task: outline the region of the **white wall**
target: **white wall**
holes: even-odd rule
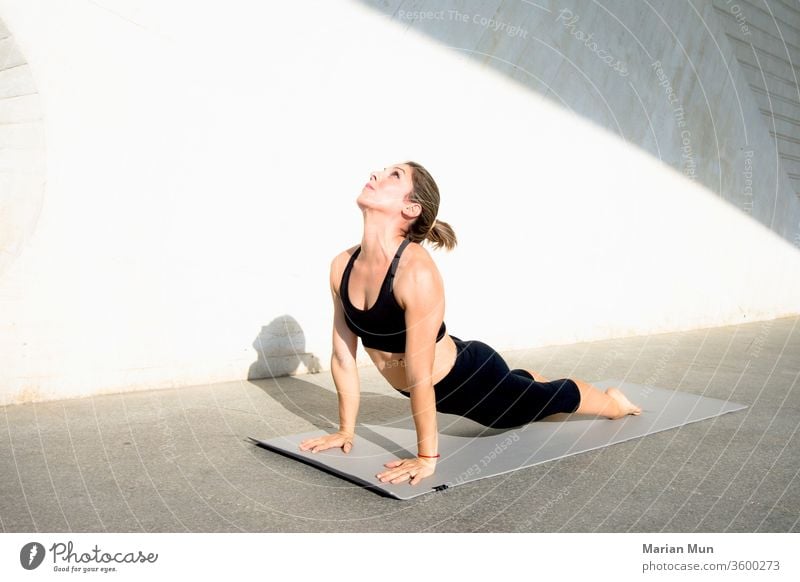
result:
[[[452,2],[462,14],[495,16],[527,27],[525,39],[480,24],[406,19],[361,2],[187,2],[0,0],[0,15],[28,63],[40,97],[46,143],[46,184],[41,215],[17,256],[0,273],[0,404],[328,369],[332,310],[327,277],[331,257],[360,240],[362,221],[355,200],[370,170],[411,158],[428,166],[443,194],[439,217],[453,225],[461,243],[454,252],[432,251],[445,279],[448,331],[464,339],[479,338],[503,349],[730,324],[800,312],[800,254],[795,246],[800,210],[774,162],[769,135],[734,59],[725,71],[711,53],[717,43],[724,54],[726,38],[687,10],[655,3],[684,44],[664,35],[665,20],[617,1],[614,16],[634,29],[620,41],[616,20],[592,4],[573,5],[582,27],[626,63],[630,75],[621,77],[555,19],[564,3]],[[696,176],[682,162],[680,130],[649,63],[659,58],[689,114]],[[753,150],[755,211],[743,211],[744,149]],[[695,2],[709,22],[714,17],[710,2]]]

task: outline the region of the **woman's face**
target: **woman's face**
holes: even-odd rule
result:
[[[406,164],[397,164],[384,168],[383,170],[371,172],[368,180],[358,198],[358,203],[360,207],[366,206],[371,208],[380,207],[387,209],[402,209],[408,206],[408,196],[413,188],[411,175],[412,169]]]

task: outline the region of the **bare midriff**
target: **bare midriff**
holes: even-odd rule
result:
[[[409,395],[410,389],[406,375],[406,362],[405,353],[388,352],[372,348],[364,348],[379,371],[392,387]],[[435,344],[435,349],[432,378],[432,385],[437,383],[449,373],[455,363],[457,352],[457,348],[450,335],[446,334],[443,338]]]

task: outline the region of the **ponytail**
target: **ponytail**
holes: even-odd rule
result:
[[[425,239],[430,241],[436,249],[444,247],[448,251],[452,250],[457,245],[457,239],[453,229],[448,223],[435,219],[431,227],[425,237]]]
[[[439,192],[438,187],[429,172],[421,165],[411,160],[406,162],[412,169],[412,179],[413,187],[410,197],[412,201],[420,203],[422,207],[422,212],[414,223],[412,223],[406,236],[413,242],[420,243],[425,240],[429,240],[435,249],[444,247],[448,251],[454,249],[457,243],[457,239],[453,229],[447,222],[439,221],[436,217],[439,207]]]

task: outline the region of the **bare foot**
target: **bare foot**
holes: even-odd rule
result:
[[[606,390],[606,394],[616,401],[620,410],[619,414],[615,416],[608,416],[608,418],[613,419],[621,418],[627,415],[641,415],[641,408],[631,403],[625,395],[617,388],[612,387]]]

